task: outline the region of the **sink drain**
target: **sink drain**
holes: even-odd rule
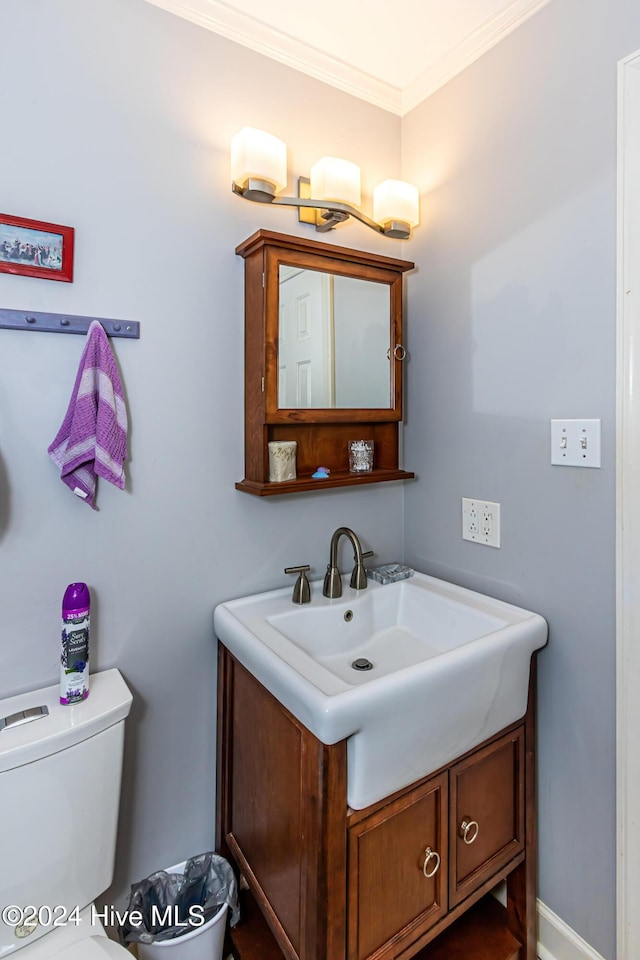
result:
[[[365,658],[359,658],[354,660],[351,665],[353,669],[361,671],[365,671],[370,670],[374,667],[371,661]]]

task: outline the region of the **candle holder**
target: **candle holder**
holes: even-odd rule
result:
[[[348,442],[349,456],[349,468],[350,472],[355,473],[371,472],[373,468],[374,440],[353,440]]]
[[[297,441],[272,441],[268,443],[269,459],[269,482],[280,482],[296,479],[296,455]]]

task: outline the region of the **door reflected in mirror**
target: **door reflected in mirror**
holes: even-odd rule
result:
[[[391,408],[390,313],[390,289],[388,284],[279,264],[278,376],[278,409],[325,409],[358,408],[381,409]]]

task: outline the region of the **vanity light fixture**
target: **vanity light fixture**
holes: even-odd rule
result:
[[[318,231],[325,232],[353,217],[379,233],[396,239],[409,239],[412,228],[419,223],[419,195],[415,186],[400,180],[387,180],[375,188],[373,198],[374,220],[359,209],[361,198],[359,166],[349,161],[325,156],[311,167],[310,177],[298,177],[298,197],[277,196],[286,185],[287,177],[286,143],[265,131],[246,126],[233,137],[231,145],[232,192],[249,200],[277,205],[298,207],[299,221],[315,225]]]

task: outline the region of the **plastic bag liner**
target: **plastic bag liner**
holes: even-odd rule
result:
[[[151,943],[173,939],[197,930],[213,917],[224,904],[228,903],[231,913],[231,925],[235,927],[240,917],[236,880],[232,868],[226,859],[213,852],[208,852],[187,860],[182,873],[170,873],[164,870],[157,871],[144,880],[132,884],[124,922],[119,927],[120,942],[125,945],[131,942]]]

